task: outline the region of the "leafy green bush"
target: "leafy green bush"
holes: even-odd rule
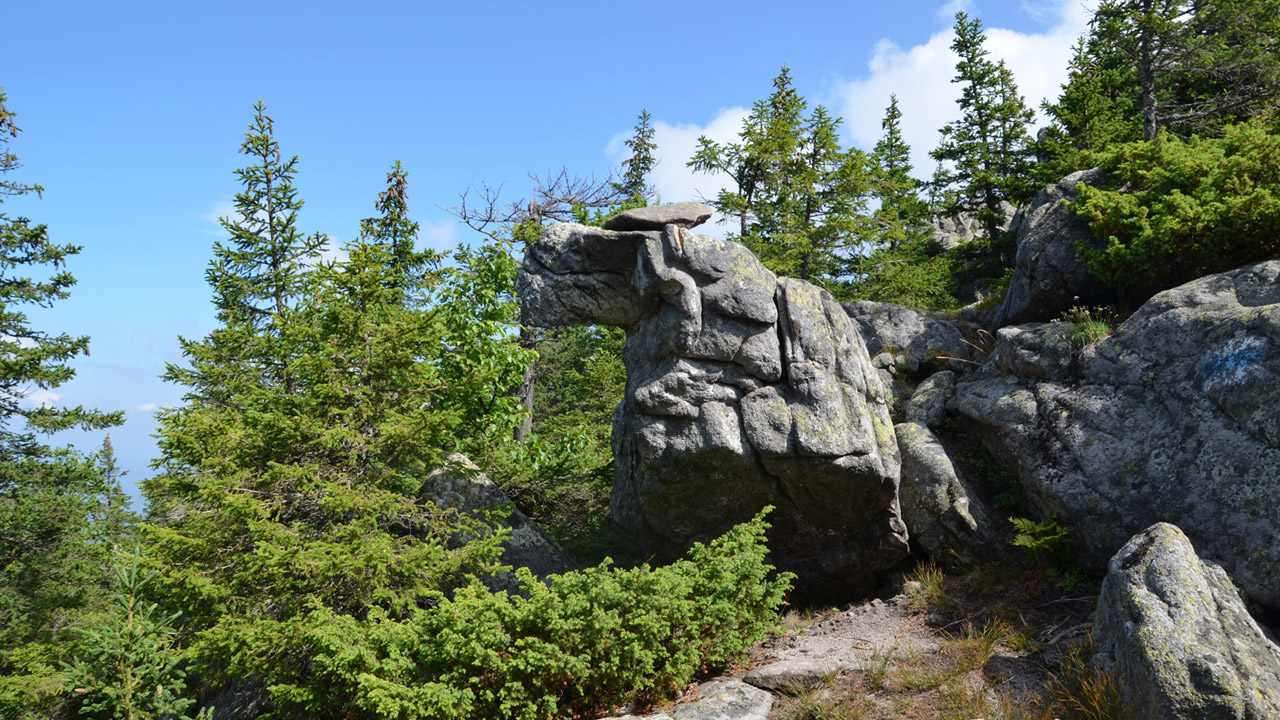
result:
[[[1273,256],[1280,252],[1280,136],[1270,133],[1261,121],[1253,121],[1228,127],[1221,138],[1193,138],[1185,143],[1164,133],[1154,141],[1123,144],[1107,154],[1103,165],[1107,187],[1082,187],[1073,208],[1105,244],[1103,248],[1082,247],[1089,270],[1113,288],[1148,293],[1171,287],[1195,278]]]
[[[308,647],[313,671],[305,682],[272,685],[271,692],[282,704],[327,717],[352,712],[404,719],[500,717],[521,720],[564,717],[634,699],[647,700],[671,696],[701,671],[730,660],[777,626],[777,614],[793,576],[785,572],[770,578],[773,568],[765,563],[765,511],[708,545],[696,544],[684,560],[655,570],[646,565],[624,570],[611,567],[608,561],[595,568],[554,577],[547,586],[522,570],[523,595],[496,594],[477,582],[400,623],[375,610],[364,619],[338,614],[317,604],[305,625],[294,628]]]

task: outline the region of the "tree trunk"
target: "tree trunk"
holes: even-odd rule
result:
[[[517,395],[526,409],[526,414],[522,422],[514,431],[514,441],[523,442],[531,432],[533,419],[534,394],[536,382],[536,361],[532,361],[525,372],[518,390]],[[535,332],[528,328],[522,327],[519,340],[521,347],[527,349],[536,349],[537,341]]]

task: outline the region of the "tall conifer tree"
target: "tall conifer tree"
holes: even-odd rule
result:
[[[942,208],[945,213],[972,212],[983,223],[988,239],[997,237],[1003,215],[1002,207],[1005,202],[1017,203],[1029,198],[1033,189],[1030,174],[1034,150],[1027,128],[1034,115],[1018,94],[1011,72],[1003,61],[993,62],[985,48],[985,34],[980,20],[961,11],[956,14],[955,35],[951,48],[959,57],[953,82],[962,84],[961,96],[957,101],[962,113],[960,120],[942,127],[940,144],[930,155],[940,163],[934,181],[942,195]]]
[[[108,441],[100,454],[86,455],[65,447],[50,447],[42,436],[65,429],[104,429],[122,424],[124,414],[55,406],[52,391],[73,378],[72,359],[89,353],[89,338],[33,328],[25,311],[29,306],[50,307],[67,297],[76,280],[65,268],[68,259],[81,251],[79,246],[52,242],[46,225],[0,211],[0,716],[18,718],[52,717],[60,703],[59,661],[69,660],[81,639],[70,630],[104,609],[109,599],[104,572],[112,544],[122,539],[129,517]],[[18,156],[9,149],[9,141],[21,132],[0,90],[0,204],[7,198],[41,194],[44,188],[11,180],[8,174],[21,168]]]

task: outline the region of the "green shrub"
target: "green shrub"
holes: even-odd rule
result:
[[[337,614],[317,604],[306,620],[293,628],[309,649],[313,672],[306,682],[273,685],[270,692],[284,705],[326,715],[355,712],[402,719],[499,717],[520,720],[565,717],[635,699],[644,701],[671,696],[699,673],[734,658],[777,626],[778,612],[793,576],[786,572],[770,578],[773,568],[765,563],[764,512],[708,545],[696,544],[685,559],[657,570],[646,565],[622,571],[607,562],[595,568],[554,577],[548,586],[521,570],[522,595],[496,594],[477,582],[400,623],[377,610],[362,620]]]
[[[1107,154],[1103,164],[1107,187],[1082,187],[1073,208],[1105,244],[1103,248],[1082,247],[1089,270],[1113,288],[1148,294],[1195,278],[1274,256],[1280,251],[1280,139],[1258,120],[1228,127],[1221,138],[1193,138],[1185,143],[1164,133],[1154,141],[1123,144]]]

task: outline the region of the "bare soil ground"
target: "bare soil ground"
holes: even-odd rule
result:
[[[1055,586],[1042,570],[1001,566],[949,577],[930,567],[917,570],[884,597],[848,606],[808,612],[789,612],[787,632],[755,648],[748,663],[729,674],[740,679],[749,673],[774,679],[779,685],[771,720],[873,720],[883,718],[986,718],[1055,718],[1062,708],[1061,695],[1080,679],[1066,676],[1084,669],[1077,660],[1088,640],[1089,618],[1096,601],[1096,587],[1078,587],[1066,592]]]

